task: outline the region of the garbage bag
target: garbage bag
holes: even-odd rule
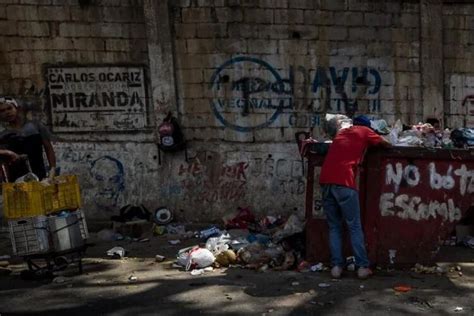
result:
[[[229,234],[222,234],[221,236],[217,237],[212,237],[207,240],[206,245],[206,249],[207,249],[213,253],[214,255],[218,255],[220,253],[229,249],[229,245],[227,245],[231,242],[231,238]]]
[[[209,266],[213,264],[215,260],[215,256],[207,249],[196,246],[192,247],[183,249],[181,249],[178,253],[176,264],[186,267],[186,271],[191,270],[195,268],[204,268]]]
[[[215,256],[207,249],[203,248],[199,248],[190,252],[188,261],[188,265],[191,266],[200,268],[204,268],[209,266],[213,264],[215,260]]]
[[[293,214],[288,218],[288,219],[283,228],[275,233],[273,236],[273,240],[274,242],[278,242],[284,238],[295,234],[298,233],[302,232],[304,228],[304,223],[297,215]]]
[[[237,214],[232,214],[231,216],[227,216],[223,218],[224,223],[227,229],[228,228],[245,229],[249,227],[249,224],[254,224],[255,222],[255,217],[248,207],[244,208],[239,207],[237,210]]]

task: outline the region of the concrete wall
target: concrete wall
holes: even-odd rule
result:
[[[177,0],[173,1],[133,0],[108,1],[0,0],[0,57],[0,93],[13,94],[35,105],[58,137],[56,145],[59,163],[63,171],[80,174],[86,210],[90,217],[107,218],[125,203],[143,203],[151,209],[167,204],[180,219],[203,221],[215,220],[238,206],[250,206],[256,213],[287,214],[303,209],[305,177],[294,139],[294,132],[311,130],[316,138],[324,138],[321,125],[325,113],[363,113],[392,122],[399,118],[409,125],[430,117],[445,119],[448,124],[460,124],[463,118],[461,114],[471,103],[462,99],[474,92],[470,64],[470,31],[474,5],[443,3],[433,0],[410,1],[294,0]],[[155,129],[169,110],[178,115],[188,142],[188,162],[183,152],[162,154],[162,164],[158,164]],[[101,73],[122,74],[137,67],[144,70],[144,78],[131,87],[126,77],[117,80],[99,80]],[[43,73],[78,75],[78,79],[54,87],[51,79]],[[117,102],[113,105],[90,95],[113,92]],[[71,109],[67,100],[54,103],[52,95],[71,94]],[[119,111],[120,98],[117,93],[128,92],[129,102]]]
[[[451,126],[474,126],[474,55],[474,39],[473,35],[474,25],[474,6],[463,4],[452,4],[444,6],[443,15],[443,31],[444,77],[445,93],[444,97],[445,113],[449,113],[447,123]]]

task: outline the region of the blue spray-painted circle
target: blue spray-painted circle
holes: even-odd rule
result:
[[[215,85],[220,73],[228,66],[240,62],[252,62],[260,65],[264,67],[273,74],[275,78],[277,83],[282,84],[282,79],[278,73],[271,65],[264,61],[256,58],[243,56],[239,56],[230,59],[220,66],[213,74],[210,80],[209,89],[213,89],[214,85]],[[269,119],[265,122],[261,124],[254,126],[240,126],[232,123],[226,120],[219,111],[216,106],[214,102],[210,102],[212,111],[218,120],[225,126],[231,128],[240,132],[249,132],[255,129],[259,129],[264,128],[272,124],[281,113],[283,107],[279,106]]]

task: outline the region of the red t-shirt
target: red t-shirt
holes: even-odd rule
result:
[[[362,126],[352,126],[352,127],[340,130],[333,140],[323,164],[319,180],[320,184],[335,184],[352,188],[356,190],[357,188],[355,181],[358,166],[362,159],[367,147],[381,143],[383,139],[368,127]]]

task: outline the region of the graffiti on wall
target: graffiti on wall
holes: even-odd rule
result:
[[[187,196],[194,202],[203,202],[232,201],[238,201],[243,199],[246,193],[247,175],[248,164],[244,162],[231,163],[227,164],[222,164],[216,167],[214,171],[210,170],[208,164],[204,164],[197,158],[190,163],[184,163],[179,166],[178,176],[180,179],[180,188],[177,192],[187,192]]]
[[[264,180],[265,179],[269,179],[271,183],[271,189],[272,193],[278,194],[299,195],[303,195],[305,191],[305,179],[303,175],[303,168],[301,160],[296,160],[280,158],[278,159],[266,157],[268,158],[251,158],[249,162],[250,171],[250,175],[255,178]]]
[[[284,113],[288,113],[286,125],[295,127],[308,126],[319,126],[321,122],[321,114],[327,112],[343,112],[351,116],[359,110],[369,113],[381,112],[382,105],[379,95],[382,83],[380,74],[375,68],[345,67],[318,67],[314,69],[307,69],[301,66],[290,66],[287,75],[282,75],[283,71],[278,70],[264,60],[252,57],[241,56],[230,59],[218,67],[211,77],[209,87],[213,95],[210,105],[214,115],[224,126],[242,132],[246,132],[270,126]],[[303,85],[298,91],[304,92],[305,98],[296,98],[297,85]]]
[[[106,155],[92,161],[90,167],[90,173],[94,188],[95,188],[96,192],[94,196],[94,202],[98,207],[117,206],[119,197],[123,192],[125,188],[125,174],[122,162],[113,157]]]
[[[414,165],[404,165],[398,162],[394,164],[390,163],[386,165],[385,172],[385,185],[386,191],[391,191],[382,194],[379,201],[379,206],[382,216],[396,216],[403,219],[411,219],[416,221],[440,218],[443,220],[452,222],[460,219],[462,214],[460,209],[457,205],[460,201],[452,197],[457,193],[460,197],[469,196],[474,193],[474,170],[467,169],[466,165],[462,164],[456,167],[449,165],[446,169],[436,165],[436,163],[432,162],[428,164],[426,170],[420,170],[420,168]],[[425,186],[429,184],[430,194],[423,194],[423,190],[415,189],[420,185]],[[448,191],[453,192],[448,195],[440,193]],[[400,193],[402,185],[405,188],[404,193]]]
[[[157,174],[157,167],[153,162],[156,146],[142,146],[126,148],[118,145],[110,146],[94,143],[76,143],[72,145],[67,143],[56,143],[55,147],[59,165],[63,174],[74,174],[78,175],[84,202],[88,208],[88,212],[97,212],[98,217],[115,212],[124,205],[130,203],[144,203],[156,199],[156,193],[152,186],[156,182]],[[135,151],[141,154],[135,155]]]
[[[198,202],[236,201],[251,200],[257,192],[278,196],[293,197],[300,200],[305,191],[305,181],[301,161],[289,158],[267,156],[240,158],[236,160],[221,157],[218,153],[208,152],[202,152],[188,162],[181,163],[174,171],[176,175],[170,182],[162,185],[160,191],[160,198],[178,198],[187,199]]]
[[[53,66],[46,69],[46,80],[49,94],[48,101],[50,105],[53,130],[57,132],[106,131],[126,131],[146,128],[146,92],[145,73],[143,67],[75,67]]]
[[[80,151],[69,148],[58,148],[58,161],[62,171],[66,173],[75,174],[79,175],[82,191],[87,192],[90,196],[90,200],[94,205],[103,210],[113,209],[122,203],[123,193],[126,187],[124,165],[119,159],[108,154],[104,155],[95,153],[91,151]]]

